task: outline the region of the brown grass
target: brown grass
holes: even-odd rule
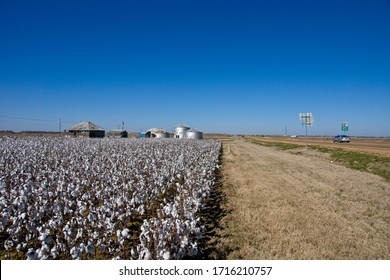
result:
[[[224,142],[223,170],[227,203],[226,207],[230,214],[222,219],[223,228],[220,233],[222,237],[220,247],[230,252],[227,259],[390,259],[390,184],[378,176],[348,168],[334,163],[325,157],[321,157],[309,150],[302,149],[299,154],[276,150],[236,139]]]

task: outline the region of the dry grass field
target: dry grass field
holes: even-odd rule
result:
[[[339,148],[347,150],[355,151],[383,156],[390,157],[390,138],[360,137],[352,137],[350,143],[333,143],[332,137],[308,137],[307,142],[309,146],[318,146],[334,148]],[[303,146],[306,145],[306,137],[300,137],[294,138],[281,136],[277,137],[266,136],[262,137],[248,137],[254,140],[259,140],[267,142],[276,142],[301,145]]]
[[[221,219],[220,240],[219,249],[224,252],[227,259],[345,259],[390,259],[390,182],[382,177],[346,167],[333,161],[327,154],[316,150],[302,148],[292,151],[281,150],[252,143],[241,138],[223,139],[223,174],[226,199],[225,210],[228,214]]]

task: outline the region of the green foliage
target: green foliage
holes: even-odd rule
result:
[[[372,173],[380,176],[384,178],[390,182],[390,158],[384,157],[368,154],[351,151],[341,150],[332,150],[331,155],[332,159],[350,168],[358,170]]]
[[[332,160],[352,169],[363,171],[378,175],[384,178],[388,181],[390,181],[390,158],[371,154],[364,153],[337,148],[329,148],[318,146],[310,146],[310,148],[321,152],[330,154]]]

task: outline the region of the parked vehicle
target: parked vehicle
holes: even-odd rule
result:
[[[334,142],[345,143],[343,142],[349,143],[350,141],[350,137],[346,135],[338,135],[334,137],[333,138],[333,142]]]

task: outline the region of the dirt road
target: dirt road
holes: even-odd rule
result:
[[[223,219],[222,241],[221,246],[227,250],[229,259],[390,259],[390,184],[379,176],[349,169],[334,163],[322,153],[302,148],[298,153],[282,151],[250,143],[238,138],[224,141],[223,168],[224,183],[228,201],[227,206],[230,212]]]

